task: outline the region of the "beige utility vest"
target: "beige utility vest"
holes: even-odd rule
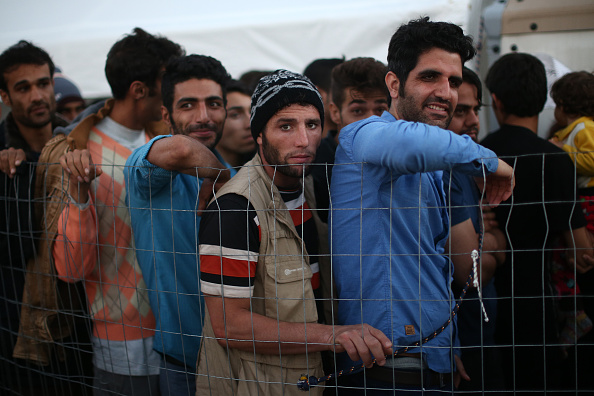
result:
[[[303,330],[305,334],[305,323],[316,323],[318,318],[313,289],[311,284],[312,272],[309,265],[309,257],[302,240],[296,230],[289,212],[278,190],[264,170],[259,155],[255,155],[214,197],[232,193],[246,197],[255,209],[260,223],[261,239],[253,293],[251,300],[253,312],[271,318],[286,322],[303,323]],[[297,389],[297,382],[301,374],[323,376],[321,354],[317,352],[295,355],[268,355],[222,347],[215,338],[209,314],[206,309],[202,343],[197,364],[197,394],[228,395],[301,395],[308,394]],[[315,208],[312,177],[305,177],[304,195],[310,207]],[[321,395],[324,387],[313,387],[310,394]],[[317,214],[312,210],[318,230],[323,226]]]

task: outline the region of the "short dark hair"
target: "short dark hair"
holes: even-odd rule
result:
[[[438,48],[453,53],[460,54],[462,64],[474,57],[476,53],[473,43],[472,37],[465,35],[460,27],[451,23],[429,21],[429,17],[424,17],[400,26],[390,40],[388,51],[388,69],[396,74],[403,89],[409,74],[416,66],[420,55],[434,48]]]
[[[175,85],[182,82],[192,79],[208,79],[213,81],[221,86],[224,102],[226,105],[226,98],[227,86],[231,78],[222,64],[216,59],[209,56],[192,54],[192,55],[174,58],[168,63],[162,81],[162,96],[163,104],[171,114],[173,108],[173,104]]]
[[[21,40],[4,51],[0,56],[0,89],[4,91],[8,92],[8,89],[4,74],[12,71],[22,64],[35,65],[41,66],[47,64],[49,68],[50,74],[53,78],[55,66],[49,54],[44,50],[25,40]]]
[[[462,76],[464,82],[468,83],[476,87],[477,91],[477,99],[480,105],[482,105],[482,84],[480,79],[478,75],[473,71],[467,67],[463,67],[463,71]]]
[[[238,80],[232,79],[231,78],[228,82],[227,87],[227,94],[235,92],[243,94],[251,97],[252,93],[246,84]]]
[[[258,84],[260,79],[265,76],[274,72],[273,70],[265,71],[267,70],[251,70],[244,73],[240,76],[239,81],[246,85],[250,92],[250,96],[253,94]]]
[[[345,89],[350,88],[363,93],[368,93],[374,91],[381,91],[385,93],[387,100],[389,97],[389,92],[385,83],[385,76],[387,72],[387,68],[385,64],[373,58],[362,57],[352,59],[338,65],[332,70],[331,89],[332,100],[339,109],[341,108],[344,98]]]
[[[521,117],[530,117],[538,115],[543,109],[547,98],[547,83],[545,67],[539,59],[532,55],[525,53],[509,53],[499,58],[489,69],[486,79],[486,85],[491,93],[495,95],[501,102],[505,113]]]
[[[331,82],[331,73],[334,67],[344,62],[344,58],[329,58],[327,59],[317,59],[311,62],[304,70],[303,74],[311,80],[318,89],[321,89],[327,92],[330,90]]]
[[[561,107],[566,114],[591,117],[594,117],[594,74],[584,71],[579,71],[566,74],[557,80],[553,85],[551,89],[551,95],[556,105]]]
[[[115,99],[124,99],[132,83],[138,81],[145,83],[151,90],[155,88],[162,69],[172,57],[184,55],[184,50],[177,44],[164,37],[151,35],[142,29],[137,27],[133,32],[114,44],[108,53],[105,68],[105,73],[111,88],[112,94]],[[149,94],[153,94],[152,90]]]

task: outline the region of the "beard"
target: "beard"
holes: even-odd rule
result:
[[[214,122],[197,124],[191,124],[182,129],[172,118],[170,120],[173,131],[173,134],[179,134],[189,136],[195,138],[191,134],[191,133],[203,130],[209,130],[215,133],[214,139],[208,139],[194,138],[197,140],[204,144],[208,148],[212,150],[217,144],[220,140],[222,136],[222,130],[217,129],[217,126]]]
[[[28,107],[26,111],[27,116],[22,114],[18,111],[13,111],[13,115],[16,120],[25,126],[38,129],[43,127],[50,123],[54,117],[56,111],[55,102],[53,108],[50,103],[43,101],[32,104]],[[31,115],[33,108],[42,106],[48,109],[46,117],[36,117]]]
[[[291,152],[281,159],[281,155],[279,151],[268,142],[264,133],[262,135],[262,153],[268,164],[273,165],[279,165],[275,167],[278,172],[286,176],[296,178],[301,178],[307,176],[310,172],[311,168],[311,164],[294,164],[290,165],[287,161],[287,158],[289,158],[295,154],[302,153],[301,151],[297,152]],[[305,153],[314,157],[316,153],[312,153],[306,149]]]
[[[399,100],[396,109],[400,118],[407,121],[419,122],[439,127],[443,129],[447,129],[453,117],[453,107],[450,101],[434,97],[427,98],[422,104],[418,104],[415,100],[414,95],[406,94],[403,89],[399,89]],[[433,118],[422,110],[430,103],[439,103],[447,105],[448,110],[448,114],[446,118]],[[400,88],[403,88],[401,84]]]

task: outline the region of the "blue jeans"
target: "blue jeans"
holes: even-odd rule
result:
[[[177,396],[182,395],[195,396],[196,392],[196,377],[195,370],[174,364],[166,361],[162,357],[161,361],[160,378],[160,384],[161,396]]]

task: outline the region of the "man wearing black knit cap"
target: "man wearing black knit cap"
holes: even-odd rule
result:
[[[317,260],[324,252],[319,249],[318,228],[321,223],[315,211],[311,177],[307,175],[321,138],[324,113],[322,100],[315,86],[304,76],[283,69],[261,78],[252,98],[251,130],[259,146],[258,153],[232,180],[219,190],[201,220],[200,241],[201,290],[205,295],[206,309],[203,343],[198,361],[197,393],[210,391],[216,395],[255,394],[300,394],[296,384],[301,374],[319,377],[323,375],[321,351],[346,351],[352,358],[361,359],[369,366],[374,356],[383,365],[385,354],[391,353],[391,343],[383,333],[367,325],[338,326],[333,327],[319,323],[315,295],[319,282]],[[312,394],[321,394],[322,388],[311,388]]]

